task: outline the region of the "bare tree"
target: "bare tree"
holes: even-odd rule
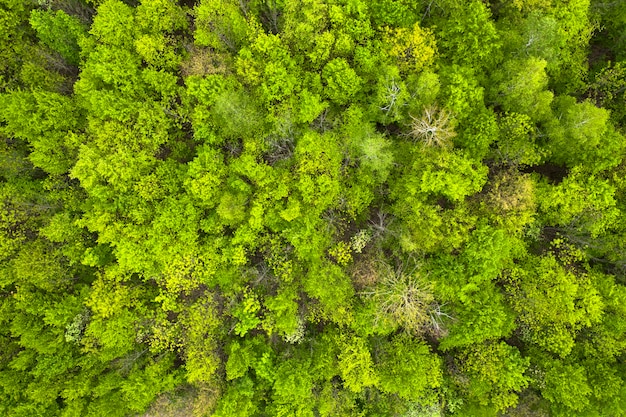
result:
[[[401,88],[392,78],[391,82],[386,85],[385,98],[386,105],[379,108],[383,111],[388,114],[397,104],[398,97],[401,92]]]
[[[372,298],[378,305],[378,315],[375,320],[391,320],[411,332],[418,333],[431,333],[436,337],[440,337],[446,334],[443,324],[443,318],[452,318],[441,310],[442,306],[435,300],[431,284],[417,271],[417,267],[408,272],[404,263],[396,268],[384,262],[380,261],[372,265],[376,270],[376,278],[369,281],[377,283],[361,293],[365,297]]]
[[[415,117],[411,116],[412,121],[410,127],[411,129],[408,135],[416,140],[420,141],[429,146],[447,146],[449,142],[456,134],[450,125],[451,117],[448,112],[435,106],[426,107],[421,117]]]

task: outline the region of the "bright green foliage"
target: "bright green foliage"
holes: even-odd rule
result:
[[[397,416],[620,416],[626,414],[626,294],[623,277],[626,266],[624,131],[624,34],[626,15],[623,3],[594,0],[432,1],[386,0],[205,0],[195,3],[170,0],[83,0],[0,1],[0,416],[43,416]]]
[[[535,135],[531,118],[528,115],[516,113],[507,113],[500,118],[499,123],[500,137],[496,144],[498,148],[494,155],[498,160],[504,163],[515,166],[520,165],[536,165],[541,161],[544,153],[539,148],[535,141]]]
[[[497,411],[503,411],[511,407],[515,407],[518,399],[517,393],[528,386],[529,381],[525,373],[529,364],[528,358],[523,358],[515,347],[510,346],[503,342],[490,342],[467,348],[462,356],[461,363],[461,369],[467,379],[459,375],[459,383],[462,389],[466,390],[470,400],[478,402],[482,406],[492,405]]]
[[[422,193],[431,193],[443,196],[454,202],[459,201],[467,196],[475,193],[480,190],[485,180],[485,172],[484,168],[476,167],[475,163],[459,154],[450,153],[441,155],[441,159],[436,157],[434,166],[427,168],[422,174],[419,189]]]
[[[546,369],[544,379],[545,388],[542,389],[542,395],[550,402],[557,403],[563,408],[571,412],[579,412],[585,409],[589,403],[589,397],[592,391],[584,369],[581,365],[567,364],[556,360],[551,362],[550,366]]]
[[[604,307],[603,301],[587,275],[583,273],[576,275],[563,267],[554,256],[548,255],[538,259],[531,257],[527,259],[533,267],[524,269],[518,268],[513,271],[510,281],[511,304],[518,314],[523,338],[548,351],[563,357],[569,354],[574,347],[576,334],[582,329],[591,327],[600,321]]]
[[[513,265],[513,260],[523,254],[524,248],[519,240],[510,236],[503,230],[481,225],[474,231],[455,262],[455,258],[446,255],[432,264],[435,294],[447,303],[454,303],[446,308],[446,303],[436,311],[437,326],[439,334],[445,336],[442,340],[440,347],[444,350],[459,346],[467,346],[487,340],[509,336],[515,327],[514,316],[498,288],[493,282],[505,271]]]
[[[438,147],[427,148],[421,147],[414,152],[413,163],[409,165],[401,178],[396,181],[392,194],[396,199],[393,213],[407,220],[408,227],[403,230],[403,246],[408,250],[419,248],[427,250],[441,242],[442,233],[437,230],[444,227],[449,231],[445,234],[451,239],[451,245],[458,246],[462,241],[454,232],[465,235],[463,231],[468,229],[473,220],[470,214],[466,212],[462,203],[466,197],[479,191],[486,180],[486,169],[467,157],[461,152],[450,152]],[[459,203],[458,208],[451,210],[442,210],[441,205],[429,203],[442,200]]]
[[[573,97],[562,96],[555,99],[555,118],[546,125],[546,132],[549,138],[547,146],[552,152],[552,158],[555,162],[569,165],[584,164],[593,170],[599,170],[619,164],[623,147],[623,137],[615,131],[609,120],[609,111],[597,107],[588,101],[577,103]]]
[[[491,283],[487,283],[480,285],[473,283],[468,283],[459,288],[457,296],[458,300],[454,310],[450,309],[447,318],[452,322],[447,330],[445,326],[440,332],[446,337],[442,339],[441,346],[442,350],[471,345],[492,339],[496,339],[510,336],[515,327],[515,317],[509,306],[505,302],[504,298],[497,287]]]
[[[564,32],[557,21],[552,16],[543,15],[539,12],[532,12],[525,21],[519,47],[523,48],[526,54],[532,56],[545,60],[548,64],[548,68],[558,65],[561,52],[561,48],[565,46],[564,42],[565,36]]]
[[[259,302],[254,295],[249,291],[245,291],[241,304],[236,307],[232,314],[236,318],[240,320],[235,327],[235,333],[240,336],[244,336],[248,331],[253,329],[262,321],[256,316],[261,306]]]
[[[537,122],[546,120],[551,114],[550,104],[553,98],[553,93],[547,90],[548,78],[545,71],[546,61],[533,57],[522,61],[508,61],[505,65],[500,76],[502,80],[494,94],[494,100],[500,104],[505,111],[527,115],[531,121]]]
[[[590,357],[605,358],[611,361],[622,352],[626,349],[626,339],[623,337],[626,332],[626,326],[622,319],[626,311],[623,301],[626,295],[626,291],[623,287],[615,286],[613,277],[602,274],[595,274],[592,276],[593,282],[604,302],[604,310],[601,318],[601,322],[595,326],[596,329],[593,335],[585,345],[585,350]]]
[[[388,53],[396,62],[399,68],[406,72],[418,72],[424,67],[432,64],[436,51],[435,41],[430,31],[422,29],[417,23],[410,29],[405,28],[391,29],[387,27],[384,40],[388,45],[386,47]]]
[[[313,376],[309,371],[309,363],[299,358],[292,358],[284,361],[277,366],[273,388],[274,410],[268,410],[272,415],[283,416],[291,415],[296,416],[313,416],[311,408],[313,396]]]
[[[90,34],[94,36],[97,40],[116,47],[130,47],[132,44],[132,38],[135,34],[134,20],[132,8],[117,0],[105,0],[98,8],[98,13],[91,27]]]
[[[247,37],[248,27],[247,23],[239,8],[239,4],[229,0],[218,1],[220,2],[211,1],[201,2],[195,10],[196,16],[197,28],[195,34],[195,42],[200,45],[214,48],[218,50],[226,50],[232,52],[236,52],[241,48]]]
[[[376,367],[380,380],[380,387],[382,391],[395,394],[402,398],[426,405],[437,401],[433,391],[441,385],[441,361],[439,357],[431,353],[427,345],[406,335],[399,335],[394,337],[390,343],[383,347],[378,355],[378,362]]]
[[[497,229],[487,226],[481,225],[473,231],[469,240],[460,256],[461,262],[465,263],[471,281],[476,282],[495,280],[499,275],[502,270],[510,265],[513,258],[519,256],[523,249],[520,241],[508,235],[502,230]]]
[[[478,68],[482,66],[490,66],[495,63],[499,46],[499,38],[494,24],[490,17],[489,9],[483,2],[473,0],[468,2],[458,3],[452,2],[444,13],[445,18],[439,20],[441,28],[439,33],[440,39],[436,40],[439,46],[453,62],[473,68]]]
[[[260,96],[269,103],[289,97],[299,85],[299,77],[295,60],[290,56],[290,52],[284,45],[280,37],[260,32],[248,48],[241,49],[236,65],[238,73],[246,83],[258,87]]]
[[[593,30],[593,18],[590,14],[590,0],[568,0],[556,5],[552,13],[559,24],[561,37],[565,46],[561,51],[560,64],[558,69],[552,71],[555,86],[567,93],[577,88],[583,88],[587,69],[587,49]]]
[[[216,196],[218,195],[220,187],[224,179],[224,172],[223,155],[214,149],[207,146],[198,149],[196,158],[188,164],[186,186],[189,191],[198,201],[202,206],[213,207],[217,206]]]
[[[307,294],[319,300],[326,315],[340,323],[344,323],[350,318],[350,300],[354,293],[354,290],[348,278],[339,265],[327,263],[326,264],[311,268],[304,280],[304,288]]]
[[[377,0],[370,2],[371,15],[378,25],[392,25],[398,27],[407,27],[412,23],[419,20],[419,4],[411,1],[403,0],[399,1],[385,0]]]
[[[136,411],[140,411],[145,410],[158,394],[162,392],[171,390],[176,386],[181,383],[180,372],[171,372],[174,358],[172,354],[167,356],[149,364],[141,371],[136,370],[128,375],[128,377],[121,385],[121,390],[131,410]]]
[[[332,134],[320,135],[313,131],[308,131],[298,141],[294,155],[298,163],[297,170],[298,177],[297,188],[301,195],[303,203],[312,208],[319,213],[335,204],[340,191],[339,176],[340,172],[341,156],[337,149],[338,144],[336,136]]]
[[[454,140],[455,144],[468,150],[471,156],[477,159],[484,158],[489,151],[490,146],[498,139],[499,126],[498,128],[496,113],[489,109],[478,109],[470,115],[462,126]]]
[[[341,352],[338,358],[338,369],[343,381],[343,385],[350,391],[357,393],[362,391],[366,387],[379,385],[379,379],[373,361],[368,344],[365,339],[355,336],[347,336],[340,343]]]
[[[170,0],[143,0],[136,10],[137,16],[137,21],[143,31],[156,33],[161,32],[173,32],[177,30],[187,29],[188,23],[183,9],[176,5],[176,3]]]
[[[141,306],[137,305],[140,298],[141,289],[113,281],[104,277],[99,277],[94,283],[91,296],[86,304],[94,314],[88,325],[83,342],[87,349],[97,353],[106,359],[111,359],[129,354],[137,347],[134,339],[135,329],[139,322],[141,315]]]
[[[444,210],[437,204],[428,204],[416,199],[406,198],[395,206],[397,210],[394,214],[409,221],[409,227],[400,231],[399,241],[403,250],[409,252],[442,250],[446,252],[459,248],[467,238],[467,232],[475,225],[476,217],[469,213],[466,205],[460,203],[458,208]],[[447,230],[450,234],[442,237],[441,230]]]
[[[274,329],[280,334],[284,336],[286,340],[295,343],[300,341],[304,333],[303,324],[298,314],[298,298],[294,291],[290,289],[286,289],[281,291],[274,297],[266,299],[264,303],[265,307],[272,313],[269,324],[270,328]]]
[[[37,33],[42,43],[53,50],[57,52],[69,63],[73,65],[77,65],[79,61],[79,49],[78,40],[86,34],[85,28],[78,18],[69,15],[60,9],[53,13],[51,11],[33,10],[30,19],[30,24]]]
[[[331,417],[337,415],[345,415],[353,412],[356,406],[355,401],[355,395],[342,390],[338,384],[333,384],[331,381],[324,384],[319,396],[316,409],[320,416],[327,417]]]
[[[444,85],[439,94],[445,108],[450,110],[452,114],[459,118],[463,118],[469,116],[477,107],[484,106],[484,88],[479,85],[476,75],[472,67],[455,65],[443,67],[440,73]]]
[[[325,64],[334,59],[349,56],[363,50],[356,45],[363,43],[375,35],[367,14],[368,3],[359,0],[353,1],[341,0],[337,2],[329,3],[318,0],[300,0],[285,2],[282,31],[281,35],[286,41],[292,51],[297,52],[305,67],[309,67],[316,70],[323,68]]]
[[[5,122],[3,133],[8,136],[28,141],[33,150],[29,156],[34,165],[52,174],[63,174],[67,172],[74,162],[75,152],[72,145],[72,138],[76,130],[80,129],[81,122],[74,102],[69,98],[56,93],[48,92],[15,92],[2,96],[0,103],[4,111],[2,116]]]
[[[144,0],[137,8],[136,13],[138,25],[140,26],[142,34],[137,37],[134,44],[137,52],[147,64],[153,67],[176,70],[181,61],[180,50],[180,45],[171,35],[174,31],[187,29],[188,21],[184,9],[170,0]],[[154,71],[145,73],[144,79],[150,83],[149,78],[158,79],[157,83],[168,84],[166,74]]]
[[[604,234],[617,220],[622,212],[616,207],[615,194],[616,190],[606,181],[586,173],[582,169],[577,167],[557,186],[542,184],[538,189],[539,208],[546,224],[564,226],[568,233],[575,235],[582,235],[589,234],[594,237]]]
[[[254,384],[252,380],[248,378],[244,378],[231,385],[227,391],[220,400],[214,414],[213,415],[217,417],[243,417],[253,415],[258,411],[258,406],[256,400],[255,402]]]
[[[210,294],[198,299],[195,303],[188,307],[188,311],[181,321],[183,328],[183,338],[180,344],[185,347],[187,379],[190,382],[208,382],[212,380],[213,374],[217,371],[219,364],[219,360],[216,352],[217,348],[213,334],[217,334],[220,325],[220,321],[217,315],[215,304]]]
[[[325,91],[330,100],[338,104],[345,104],[358,93],[360,85],[362,82],[358,75],[349,65],[345,59],[338,58],[331,61],[323,68],[322,77],[326,87]]]

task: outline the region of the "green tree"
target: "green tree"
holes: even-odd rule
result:
[[[491,67],[498,62],[499,58],[500,39],[494,23],[491,18],[491,13],[487,6],[479,1],[471,1],[462,4],[448,3],[443,11],[443,16],[433,20],[438,30],[434,34],[439,38],[437,42],[443,56],[451,62],[473,68]]]
[[[524,269],[516,268],[512,272],[509,285],[509,302],[518,315],[522,337],[527,341],[535,344],[546,350],[565,358],[574,348],[577,333],[598,323],[601,319],[604,308],[604,303],[587,274],[581,273],[576,275],[563,267],[553,255],[547,255],[539,258],[529,257],[525,262],[530,262]]]
[[[561,96],[555,99],[554,108],[555,117],[546,124],[546,133],[549,139],[545,145],[552,153],[552,158],[555,162],[570,166],[584,164],[591,170],[598,171],[619,164],[621,151],[623,144],[622,137],[609,122],[609,112],[605,109],[597,107],[587,100],[578,104],[572,96]]]
[[[491,406],[497,411],[501,412],[517,405],[518,393],[529,385],[529,379],[525,374],[529,365],[529,359],[522,357],[517,349],[503,342],[490,342],[467,348],[461,355],[461,370],[464,374],[457,377],[462,389],[466,391],[470,401],[476,401],[482,406]]]
[[[544,121],[550,117],[551,113],[550,105],[553,98],[553,93],[547,89],[548,79],[545,71],[546,61],[534,57],[519,61],[509,60],[503,67],[501,72],[495,76],[501,80],[496,85],[498,86],[493,99],[502,106],[505,111],[519,113],[529,116],[532,121],[537,122]]]
[[[431,405],[437,401],[436,389],[440,386],[442,381],[441,360],[438,356],[432,353],[426,344],[407,335],[397,335],[389,342],[383,345],[377,355],[376,369],[380,379],[380,389],[385,392],[395,394],[404,399],[414,401],[422,405]]]
[[[360,392],[366,387],[379,385],[379,377],[375,368],[369,345],[366,340],[357,336],[347,336],[341,340],[340,347],[341,351],[338,358],[338,365],[339,374],[343,380],[345,388],[356,393]]]
[[[79,40],[86,35],[86,30],[83,24],[77,17],[71,16],[61,10],[54,12],[47,10],[32,10],[29,22],[44,45],[57,52],[71,65],[78,65],[80,56]]]

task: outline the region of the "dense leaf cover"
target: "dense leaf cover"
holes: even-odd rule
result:
[[[53,416],[301,416],[419,416],[602,417],[626,415],[626,2],[591,0],[105,0],[0,0],[0,415],[12,417]]]

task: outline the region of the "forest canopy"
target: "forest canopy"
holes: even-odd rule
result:
[[[0,0],[0,414],[10,417],[194,416],[403,417],[626,417],[626,1],[583,0]]]

